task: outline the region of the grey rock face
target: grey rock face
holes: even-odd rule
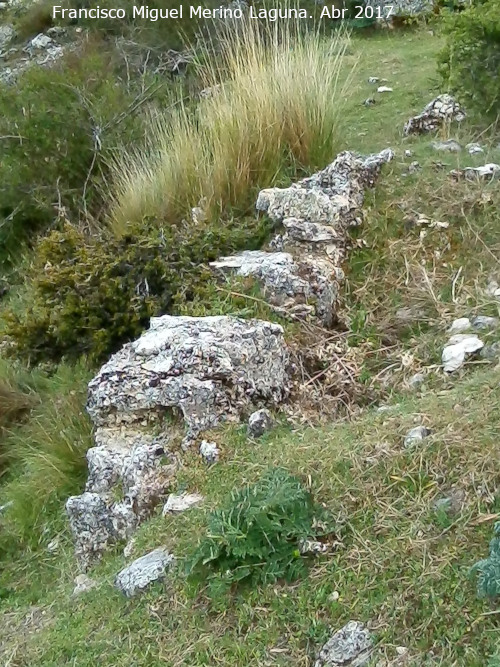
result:
[[[382,165],[393,157],[393,152],[388,149],[365,157],[349,152],[342,153],[325,169],[284,189],[276,188],[261,190],[256,205],[258,210],[266,212],[271,219],[283,226],[283,231],[270,244],[275,252],[249,251],[213,262],[212,268],[224,271],[232,271],[241,276],[252,276],[261,283],[270,305],[281,314],[297,319],[314,314],[323,326],[330,327],[334,323],[340,283],[344,277],[341,265],[346,253],[347,228],[362,221],[361,209],[365,189],[373,185]]]
[[[266,409],[261,409],[256,411],[250,415],[248,423],[248,436],[254,438],[258,438],[273,427],[274,421],[270,412]]]
[[[349,621],[346,625],[335,633],[322,648],[315,663],[315,667],[361,667],[367,664],[372,650],[373,641],[367,628],[361,623],[357,621]]]
[[[465,112],[456,100],[451,96],[447,94],[443,94],[438,96],[427,105],[422,113],[412,118],[405,124],[404,129],[405,134],[432,132],[438,129],[446,122],[460,122],[464,120],[466,116]]]
[[[287,396],[289,388],[288,351],[284,342],[282,326],[268,322],[221,316],[200,318],[164,316],[152,319],[150,328],[136,341],[126,345],[105,364],[89,386],[88,411],[95,424],[130,423],[157,416],[169,408],[175,408],[181,412],[188,427],[188,435],[196,435],[203,430],[214,426],[223,418],[238,416],[239,408],[248,406],[255,399],[277,404]]]
[[[404,446],[407,448],[411,447],[423,440],[431,434],[431,430],[424,426],[422,425],[410,429],[404,438]]]
[[[174,556],[170,554],[163,548],[159,548],[139,558],[126,568],[121,571],[115,578],[115,586],[125,595],[130,598],[135,596],[141,592],[154,582],[163,579],[166,575],[167,569],[171,567],[175,561]]]
[[[339,289],[334,270],[334,266],[326,259],[306,257],[296,263],[291,254],[282,252],[245,251],[235,256],[227,257],[211,263],[211,267],[223,270],[233,269],[238,276],[251,276],[262,283],[265,296],[269,298],[269,303],[274,306],[279,313],[288,310],[297,312],[296,306],[303,303],[308,304],[312,302],[317,316],[325,326],[331,326],[334,315],[333,305],[337,302]]]

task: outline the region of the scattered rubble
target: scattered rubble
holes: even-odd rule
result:
[[[203,501],[203,497],[199,494],[194,494],[182,493],[184,494],[176,495],[172,494],[168,496],[167,502],[165,504],[162,512],[163,516],[167,516],[168,514],[182,512]]]
[[[325,644],[320,651],[317,659],[315,663],[315,667],[361,667],[368,664],[372,652],[373,642],[372,638],[368,630],[363,623],[356,621],[349,621],[345,626],[333,634],[333,635]]]
[[[463,121],[466,116],[465,112],[457,101],[453,97],[448,94],[442,94],[427,104],[422,113],[408,120],[404,127],[404,134],[407,135],[414,133],[418,133],[432,132],[438,129],[444,124],[452,121],[459,122]]]
[[[451,373],[462,367],[467,357],[482,349],[484,344],[477,335],[461,334],[456,334],[450,338],[447,344],[443,350],[442,357],[443,368],[446,373]]]
[[[115,581],[115,585],[125,596],[130,598],[135,596],[141,592],[153,582],[163,579],[166,575],[167,569],[173,566],[175,559],[165,548],[158,548],[153,551],[137,559],[130,565],[117,574]]]
[[[261,437],[264,433],[272,428],[274,424],[273,418],[268,409],[261,409],[251,414],[248,421],[248,437],[257,438]]]
[[[421,425],[413,428],[408,431],[404,438],[404,447],[407,448],[411,447],[420,442],[429,436],[433,432],[425,426]]]

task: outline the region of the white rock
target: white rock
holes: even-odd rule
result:
[[[7,47],[12,40],[16,34],[14,28],[11,24],[0,25],[0,52]]]
[[[469,318],[464,317],[462,318],[455,319],[449,328],[448,333],[452,334],[461,333],[470,330],[472,326]]]
[[[489,163],[479,167],[468,167],[459,172],[464,175],[469,180],[477,178],[481,179],[483,178],[492,180],[500,177],[500,165],[493,163]],[[455,174],[457,172],[451,172]]]
[[[411,157],[412,155],[412,151],[408,149],[407,148],[404,152],[405,157]]]
[[[495,298],[499,298],[500,296],[500,287],[497,281],[495,280],[490,280],[485,290],[485,295],[489,297]]]
[[[368,83],[370,84],[374,84],[379,82],[379,77],[371,76],[368,79]]]
[[[133,597],[144,590],[152,583],[162,579],[166,576],[166,570],[174,565],[175,558],[165,548],[158,548],[137,560],[117,574],[115,581],[115,586],[128,597]]]
[[[437,151],[444,152],[460,152],[462,148],[460,144],[454,139],[450,139],[445,141],[436,141],[431,144],[433,149]]]
[[[458,334],[451,337],[446,346],[443,350],[442,357],[443,368],[445,372],[451,373],[462,367],[465,361],[466,357],[480,350],[485,345],[476,335]]]
[[[410,377],[407,384],[410,389],[418,389],[422,386],[425,381],[425,377],[424,374],[420,373],[415,373],[414,375]]]
[[[423,440],[431,434],[431,430],[424,426],[420,425],[409,430],[404,438],[404,446],[408,448]]]
[[[379,86],[377,89],[377,93],[384,93],[393,92],[393,88],[385,86]]]
[[[477,154],[485,152],[483,148],[480,144],[476,143],[470,143],[466,145],[468,152],[468,153],[472,155]]]
[[[44,33],[40,33],[29,42],[26,48],[29,49],[47,49],[48,47],[53,45],[53,39]]]
[[[168,498],[164,506],[162,514],[166,516],[171,513],[182,512],[203,501],[203,495],[195,494],[182,493],[184,494],[177,495],[171,494]]]
[[[368,664],[372,650],[373,641],[369,632],[363,624],[357,621],[349,621],[345,626],[336,632],[326,643],[319,652],[318,658],[315,663],[315,667],[362,667]]]
[[[215,442],[211,442],[203,440],[200,445],[199,452],[201,456],[208,465],[213,464],[219,461],[219,450]]]

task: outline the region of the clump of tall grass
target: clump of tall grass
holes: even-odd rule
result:
[[[313,29],[303,30],[294,22],[261,24],[253,20],[243,20],[238,29],[220,28],[214,42],[202,48],[194,64],[200,79],[211,93],[201,98],[194,109],[185,101],[149,122],[147,148],[125,152],[114,165],[114,187],[112,196],[111,219],[116,231],[121,234],[130,226],[152,216],[162,222],[177,222],[201,201],[208,218],[214,220],[225,211],[243,212],[252,205],[256,187],[271,186],[286,174],[291,176],[298,171],[321,167],[333,159],[338,142],[337,127],[347,77],[343,73],[347,34],[340,33],[326,41]]]
[[[33,407],[27,420],[8,429],[2,441],[7,458],[8,467],[4,484],[0,486],[0,505],[9,504],[8,508],[2,515],[2,526],[0,532],[0,552],[21,545],[35,546],[40,540],[65,524],[63,502],[67,497],[83,488],[86,472],[85,453],[91,445],[91,428],[89,419],[84,410],[89,372],[83,364],[78,366],[61,365],[50,377],[39,371],[35,371],[35,382],[39,385],[38,404]]]

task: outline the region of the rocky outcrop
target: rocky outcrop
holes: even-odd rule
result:
[[[280,314],[302,319],[312,315],[326,328],[334,323],[340,288],[344,276],[341,266],[346,254],[348,228],[362,222],[362,208],[365,188],[373,186],[382,165],[393,158],[392,150],[387,149],[377,154],[364,157],[348,151],[341,153],[327,168],[284,189],[274,188],[261,191],[257,200],[256,207],[282,226],[282,231],[270,244],[272,252],[248,251],[213,262],[212,268],[225,272],[232,272],[241,277],[253,277],[261,286],[268,303]]]
[[[423,112],[414,117],[410,118],[404,127],[404,134],[420,134],[435,131],[446,123],[455,122],[462,122],[466,116],[465,112],[458,102],[450,94],[441,94],[424,107]]]
[[[289,360],[281,326],[269,322],[221,316],[205,317],[177,317],[167,316],[152,318],[150,328],[136,341],[126,345],[105,364],[89,385],[88,412],[96,426],[127,424],[158,418],[169,408],[181,413],[188,429],[187,438],[194,437],[202,431],[218,424],[221,419],[236,419],[255,402],[264,401],[278,405],[288,394],[289,373],[288,366]]]
[[[162,417],[172,409],[184,418],[187,427],[186,446],[200,433],[226,419],[238,419],[241,413],[250,411],[254,403],[267,402],[274,405],[284,400],[289,392],[289,358],[281,326],[268,322],[225,317],[194,318],[165,316],[152,319],[150,328],[136,341],[126,345],[106,363],[90,383],[87,409],[95,426],[95,446],[87,452],[88,480],[83,495],[68,498],[66,506],[81,568],[85,570],[114,543],[128,540],[140,522],[149,517],[157,505],[164,500],[177,469],[177,460],[170,451],[169,437],[162,425]],[[214,451],[209,457],[200,449],[200,453],[210,464],[216,461]]]
[[[351,667],[360,667],[367,664],[370,658],[372,652],[373,640],[368,630],[363,623],[356,621],[349,621],[345,626],[333,634],[320,651],[314,667],[334,667],[338,666]]]

